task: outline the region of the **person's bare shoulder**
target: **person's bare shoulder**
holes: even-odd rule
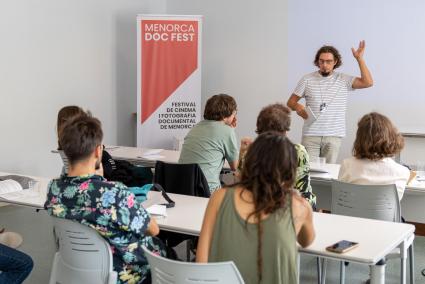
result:
[[[221,188],[217,190],[211,195],[209,202],[210,206],[211,206],[216,210],[218,210],[224,198],[227,191],[227,189],[225,188]]]

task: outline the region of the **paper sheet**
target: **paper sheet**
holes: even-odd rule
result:
[[[310,125],[317,120],[317,118],[309,106],[305,106],[307,107],[305,109],[308,115],[308,117],[309,118],[305,119],[304,123],[308,126]]]
[[[162,149],[150,149],[142,152],[142,156],[146,157],[147,156],[154,156],[159,154],[164,150]]]
[[[146,211],[152,215],[158,216],[162,216],[166,217],[167,216],[166,207],[167,206],[163,205],[155,204],[146,209]]]

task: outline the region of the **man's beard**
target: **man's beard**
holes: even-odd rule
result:
[[[327,77],[332,73],[330,72],[325,72],[321,71],[320,73],[323,77]]]

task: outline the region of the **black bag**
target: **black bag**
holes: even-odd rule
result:
[[[103,150],[102,163],[104,172],[104,176],[107,180],[114,181],[118,181],[123,183],[129,187],[140,187],[146,184],[150,184],[153,180],[153,176],[152,172],[150,168],[142,167],[135,166],[129,162],[124,160],[114,160],[109,153]]]

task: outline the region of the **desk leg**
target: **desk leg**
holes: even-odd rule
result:
[[[345,263],[344,261],[340,261],[340,284],[344,284],[345,282]]]
[[[371,284],[385,284],[385,267],[386,265],[385,260],[382,260],[380,261],[374,265],[370,266],[371,274]]]
[[[300,255],[298,252],[297,262],[298,276],[297,283],[299,284],[300,282]]]
[[[405,240],[400,246],[401,265],[401,269],[400,276],[401,277],[400,282],[402,284],[406,284],[406,264],[408,252],[410,247],[407,245],[409,245],[408,240]],[[412,240],[411,246],[413,246],[413,242]],[[413,273],[409,274],[412,275],[412,274]],[[411,283],[413,283],[412,280]],[[412,273],[412,268],[411,271]]]

